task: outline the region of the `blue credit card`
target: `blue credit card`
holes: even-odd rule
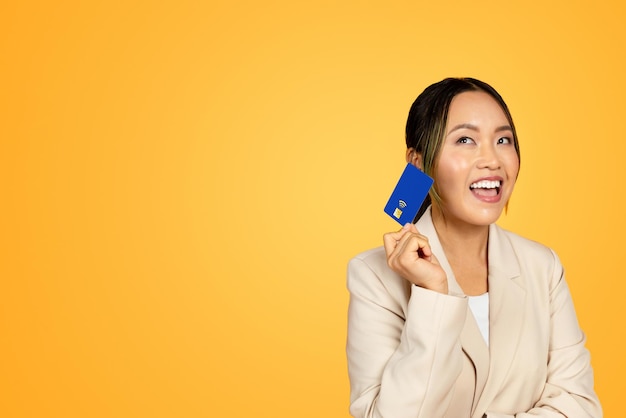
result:
[[[413,165],[408,162],[383,211],[393,219],[402,225],[413,222],[433,183],[433,179]]]

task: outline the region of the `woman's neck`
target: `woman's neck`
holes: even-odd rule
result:
[[[488,261],[487,256],[489,225],[471,225],[466,223],[453,221],[450,217],[445,217],[439,208],[432,206],[432,214],[433,224],[437,232],[439,240],[458,283],[466,295],[477,295],[485,293],[488,289]]]

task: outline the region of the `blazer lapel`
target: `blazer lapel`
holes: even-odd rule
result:
[[[490,342],[489,346],[490,356],[489,373],[485,387],[475,408],[481,410],[491,403],[497,394],[502,382],[508,373],[512,359],[518,347],[524,315],[523,309],[526,293],[523,281],[520,275],[520,266],[511,243],[502,229],[495,225],[490,225],[488,251],[490,310]]]
[[[462,348],[474,365],[476,373],[476,387],[473,412],[486,409],[498,393],[502,382],[507,376],[511,363],[510,359],[514,356],[518,346],[524,314],[523,308],[526,294],[523,281],[520,275],[520,266],[511,243],[504,231],[493,223],[489,230],[488,255],[489,308],[490,334],[489,348],[485,343],[468,305],[467,319],[461,334]],[[444,252],[433,224],[429,207],[416,225],[417,229],[428,238],[433,251],[447,275],[450,294],[463,297],[463,292],[455,278]]]
[[[480,331],[468,304],[468,310],[465,323],[460,337],[463,350],[473,364],[476,375],[476,386],[473,403],[475,406],[479,398],[487,381],[489,372],[489,349]],[[442,247],[432,221],[431,213],[429,208],[416,225],[419,232],[429,238],[429,243],[441,266],[446,273],[448,280],[449,294],[461,297],[466,297],[456,279]]]

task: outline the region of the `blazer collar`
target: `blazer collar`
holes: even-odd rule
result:
[[[504,230],[492,223],[489,227],[488,256],[489,286],[490,295],[492,290],[492,282],[495,280],[510,279],[514,279],[520,276],[520,267],[518,259],[511,243]],[[439,239],[432,220],[431,207],[429,207],[416,224],[416,226],[420,233],[428,237],[432,249],[447,275],[449,287],[449,294],[463,296],[463,292],[455,278]],[[523,283],[516,281],[517,285],[523,287]]]
[[[476,389],[474,401],[474,410],[479,411],[485,408],[495,397],[502,381],[507,375],[511,362],[519,343],[524,313],[523,307],[526,293],[523,278],[520,274],[520,264],[511,242],[505,231],[493,223],[489,228],[488,255],[488,269],[490,333],[489,347],[486,345],[472,314],[468,312],[465,324],[461,334],[462,349],[474,364],[476,372]],[[461,288],[455,278],[432,222],[430,207],[416,224],[417,229],[428,238],[433,251],[447,275],[450,295],[465,297]]]

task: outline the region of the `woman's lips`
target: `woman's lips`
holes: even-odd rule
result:
[[[470,185],[470,190],[475,197],[480,200],[484,202],[490,203],[494,203],[500,201],[501,197],[500,190],[501,190],[502,180],[498,178],[492,178],[488,179],[482,179],[475,182]]]

